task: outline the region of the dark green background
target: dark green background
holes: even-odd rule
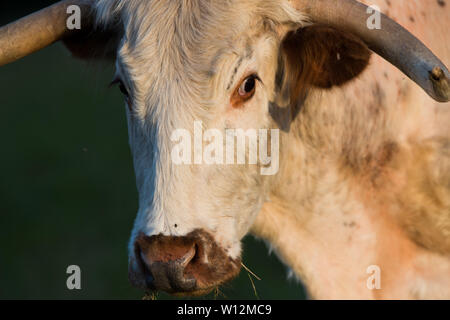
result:
[[[123,99],[117,89],[106,89],[113,75],[113,66],[106,64],[88,64],[72,59],[62,45],[57,44],[31,56],[0,69],[0,294],[0,299],[140,299],[144,293],[131,287],[127,279],[127,242],[137,210],[137,194],[128,142]],[[265,244],[249,236],[244,241],[243,262],[263,279],[254,281],[259,297],[265,299],[297,299],[305,297],[302,287],[293,280],[287,280],[287,270],[273,254],[269,254]],[[48,4],[53,1],[1,1],[0,6],[0,26]],[[255,294],[247,273],[244,269],[238,278],[220,290],[224,293],[218,298],[241,299],[256,299]],[[71,264],[80,265],[82,272],[82,290],[69,291],[66,287],[66,268]],[[171,297],[161,294],[160,299]]]

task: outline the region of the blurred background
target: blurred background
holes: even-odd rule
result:
[[[137,194],[131,156],[129,151],[123,98],[117,88],[107,89],[114,72],[111,64],[88,63],[72,59],[70,53],[59,43],[22,60],[0,68],[0,299],[141,299],[145,293],[131,287],[127,278],[127,242],[137,210]],[[304,289],[296,280],[288,279],[288,271],[262,241],[249,236],[243,242],[243,262],[262,279],[253,279],[254,288],[245,270],[232,282],[221,288],[218,299],[305,299]],[[0,25],[4,25],[55,1],[0,1]],[[66,286],[68,265],[78,265],[81,269],[82,289],[70,291]],[[159,294],[158,299],[172,299],[169,295]],[[205,298],[217,298],[212,294]]]

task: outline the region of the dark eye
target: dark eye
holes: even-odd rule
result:
[[[128,91],[125,86],[121,79],[117,78],[115,78],[110,84],[109,86],[111,87],[117,85],[118,85],[119,89],[124,96],[128,97],[129,95]]]
[[[120,81],[119,85],[119,89],[124,96],[128,97],[129,95],[128,91],[123,83]]]
[[[121,79],[117,78],[110,83],[110,87],[116,85],[118,85],[119,89],[124,96],[129,109],[131,110],[131,101],[128,90],[124,84]]]
[[[238,94],[242,97],[246,97],[248,98],[254,94],[256,87],[256,81],[257,77],[254,75],[252,75],[244,80],[241,84],[238,90]]]
[[[245,78],[239,85],[235,90],[231,98],[231,104],[234,108],[238,108],[242,106],[245,102],[251,99],[254,95],[256,91],[256,81],[261,79],[255,74],[254,74]]]

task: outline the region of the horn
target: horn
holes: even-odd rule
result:
[[[85,32],[93,27],[91,9],[92,0],[64,0],[41,10],[12,23],[0,28],[0,66],[10,63],[46,47],[57,41],[68,37],[81,31]],[[69,30],[67,27],[67,20],[69,17],[67,10],[70,5],[76,5],[80,7],[81,11],[81,30]]]
[[[366,22],[369,17],[367,6],[355,0],[290,0],[294,8],[307,14],[314,23],[326,24],[337,29],[347,31],[357,36],[368,45],[370,49],[394,65],[421,87],[426,93],[438,102],[448,102],[450,98],[450,77],[449,72],[445,65],[419,40],[404,28],[388,17],[381,13],[381,29],[369,29]]]

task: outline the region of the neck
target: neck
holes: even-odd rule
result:
[[[299,203],[293,205],[286,198],[274,197],[264,205],[252,229],[252,233],[269,241],[283,262],[290,266],[305,285],[311,297],[317,299],[389,299],[442,298],[450,296],[450,261],[446,258],[423,250],[410,241],[395,224],[391,224],[382,210],[375,212],[348,198],[345,207],[338,207],[330,194],[327,204],[311,208]],[[351,190],[340,190],[344,194]]]

